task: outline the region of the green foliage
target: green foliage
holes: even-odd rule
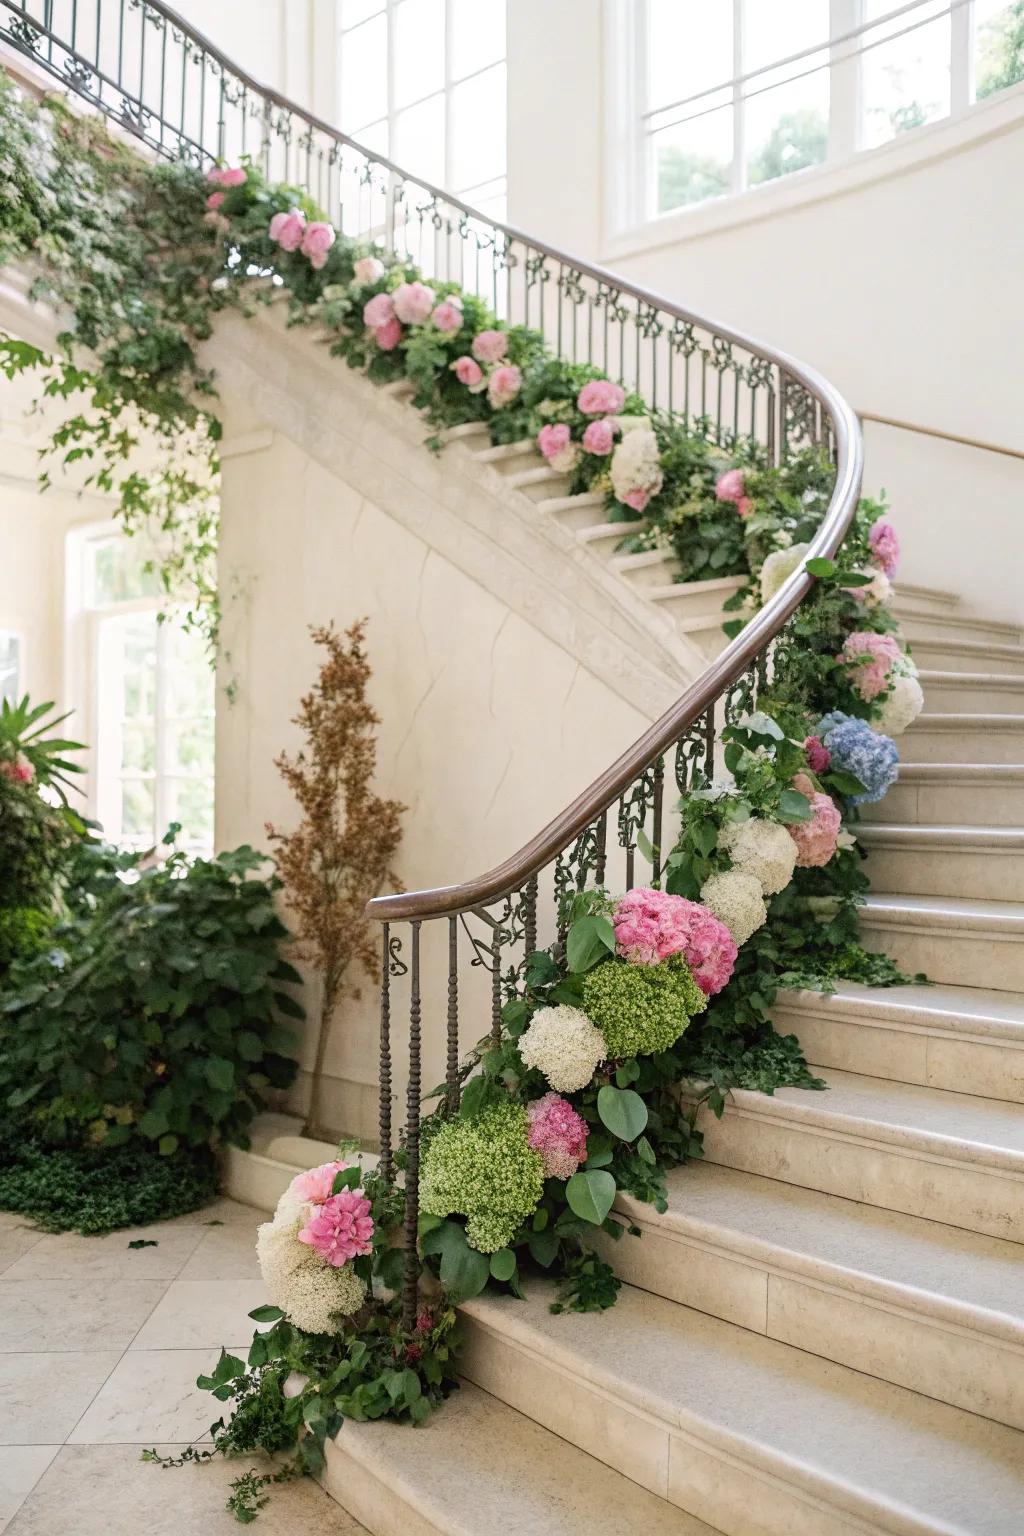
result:
[[[751,158],[748,173],[748,183],[753,186],[823,162],[827,156],[828,128],[827,118],[817,108],[803,108],[781,115],[762,146]]]
[[[606,963],[589,972],[583,979],[582,1006],[588,1017],[603,1034],[610,1056],[614,1058],[656,1054],[672,1046],[686,1028],[691,1018],[705,1009],[707,999],[694,982],[688,967],[678,956],[669,962],[656,966],[634,966],[612,962]]]
[[[12,967],[0,1017],[0,1103],[47,1139],[58,1143],[121,1146],[138,1137],[167,1157],[181,1146],[198,1147],[229,1141],[245,1145],[248,1124],[266,1101],[267,1089],[288,1086],[295,1073],[292,1031],[280,1019],[301,1017],[302,1010],[283,987],[299,978],[279,955],[286,931],[273,906],[276,880],[250,878],[264,860],[247,847],[190,864],[178,853],[156,868],[137,861],[130,881],[97,872],[99,895],[55,927],[48,949]]]
[[[521,1224],[536,1208],[543,1194],[542,1158],[528,1146],[526,1111],[505,1093],[472,1118],[465,1111],[456,1119],[443,1122],[429,1139],[423,1157],[420,1206],[424,1214],[442,1217],[457,1213],[467,1217],[466,1235],[470,1246],[487,1254],[508,1246]]]
[[[981,100],[1024,79],[1024,0],[1014,0],[987,22],[981,30],[977,71],[976,98]]]
[[[85,750],[83,744],[51,733],[68,718],[71,712],[52,718],[51,713],[55,707],[52,700],[33,706],[27,693],[17,702],[4,698],[0,703],[0,761],[16,763],[19,758],[30,764],[36,785],[53,787],[66,803],[66,789],[72,786],[67,774],[83,772],[83,765],[68,758],[65,753]]]

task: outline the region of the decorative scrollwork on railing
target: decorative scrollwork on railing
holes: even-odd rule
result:
[[[388,970],[390,975],[394,977],[404,976],[408,971],[408,965],[401,959],[402,941],[398,935],[391,935],[388,941]]]
[[[548,268],[546,256],[542,253],[536,253],[526,258],[525,267],[526,279],[528,287],[532,287],[538,283],[544,284],[550,280],[550,272]]]
[[[13,16],[8,24],[8,35],[13,42],[27,51],[34,53],[38,48],[42,35],[20,16]]]
[[[680,795],[684,795],[707,783],[707,776],[704,771],[707,755],[706,733],[704,718],[700,717],[676,743],[674,759],[674,779]]]
[[[657,306],[638,299],[634,316],[634,324],[640,335],[647,339],[654,339],[662,335],[664,327],[660,317],[661,313]]]
[[[574,268],[565,268],[560,272],[557,283],[558,288],[567,300],[576,306],[580,305],[585,301],[586,293],[582,283],[582,274]]]
[[[556,911],[560,920],[568,897],[572,892],[585,890],[590,873],[596,872],[601,862],[601,821],[588,824],[569,847],[556,856],[553,871],[553,880]]]
[[[808,446],[817,441],[817,407],[815,399],[806,388],[797,381],[784,374],[782,382],[782,411],[784,443],[791,448],[802,444]]]
[[[723,709],[726,724],[736,724],[743,716],[751,713],[755,709],[758,681],[756,662],[731,683],[725,693]]]

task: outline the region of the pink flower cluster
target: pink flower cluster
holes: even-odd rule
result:
[[[596,379],[585,383],[577,398],[577,408],[584,415],[601,417],[617,414],[623,407],[625,400],[625,392],[622,387],[608,380]]]
[[[890,580],[896,576],[900,552],[900,542],[895,528],[889,520],[884,517],[879,517],[869,530],[869,543],[873,560]]]
[[[502,361],[507,356],[508,344],[507,333],[494,329],[480,331],[472,341],[472,355],[480,362],[486,364],[494,364]]]
[[[449,365],[459,382],[468,388],[471,393],[481,393],[487,386],[487,380],[479,363],[467,355],[459,358]]]
[[[590,421],[584,432],[582,443],[584,450],[595,455],[605,456],[611,452],[614,445],[615,427],[613,421],[607,418],[601,418]]]
[[[563,454],[570,444],[571,434],[568,424],[548,424],[541,428],[538,434],[537,445],[544,458],[550,462]]]
[[[344,1170],[350,1165],[342,1160],[334,1160],[323,1164],[295,1177],[290,1186],[293,1193],[311,1203],[321,1204],[332,1196],[334,1178],[339,1172]]]
[[[31,783],[35,776],[35,770],[30,760],[21,752],[13,759],[0,760],[0,775],[15,783]]]
[[[231,188],[245,184],[247,180],[247,173],[243,168],[211,167],[207,174],[206,181],[222,188]]]
[[[797,846],[797,866],[805,868],[825,866],[835,854],[842,816],[830,796],[815,790],[811,780],[802,772],[793,778],[793,788],[806,796],[811,804],[811,818],[806,822],[788,825],[787,829]]]
[[[811,735],[806,738],[803,744],[807,757],[808,765],[812,772],[819,774],[826,772],[831,764],[831,754],[818,736]]]
[[[489,403],[495,410],[507,405],[518,397],[522,387],[522,373],[518,366],[504,362],[508,349],[508,336],[506,332],[495,329],[481,331],[473,339],[471,345],[472,356],[462,356],[449,365],[458,380],[473,393],[487,391]],[[492,370],[486,375],[481,364]]]
[[[511,403],[519,395],[522,385],[522,373],[518,366],[506,364],[495,368],[489,377],[487,387],[488,399],[492,407],[496,409]]]
[[[902,654],[896,641],[892,636],[870,632],[855,631],[847,636],[838,660],[851,664],[852,683],[861,698],[866,701],[873,700],[886,690],[892,666]]]
[[[364,285],[369,285],[381,280],[386,270],[383,262],[377,257],[370,255],[356,260],[354,264],[354,273],[355,281]]]
[[[716,483],[715,491],[716,499],[735,503],[739,517],[747,517],[755,504],[745,493],[745,478],[744,471],[740,469],[731,469],[720,475]]]
[[[373,1223],[370,1202],[360,1189],[343,1189],[318,1205],[305,1226],[298,1232],[298,1240],[311,1247],[324,1262],[334,1267],[340,1267],[356,1256],[369,1254],[372,1250]]]
[[[633,888],[616,903],[612,918],[619,954],[633,964],[654,965],[676,954],[682,955],[692,972],[697,984],[708,997],[719,992],[731,977],[738,951],[729,929],[703,905],[684,898],[648,888]]]
[[[336,239],[336,233],[332,225],[324,221],[307,221],[302,210],[294,207],[273,215],[268,230],[269,238],[283,250],[290,253],[298,250],[307,257],[314,270],[321,270],[327,262],[328,254]]]
[[[387,293],[378,293],[367,302],[363,310],[363,322],[372,331],[378,347],[385,351],[393,350],[400,340],[403,333],[401,324],[396,312],[393,297]]]
[[[554,1092],[549,1092],[527,1106],[528,1132],[528,1145],[542,1155],[544,1178],[569,1179],[586,1158],[587,1124],[566,1099]]]

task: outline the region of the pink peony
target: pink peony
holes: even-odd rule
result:
[[[31,783],[35,776],[35,769],[30,760],[22,753],[18,753],[14,759],[0,761],[0,773],[10,781],[18,783]]]
[[[377,282],[384,275],[385,269],[384,263],[374,256],[367,256],[357,260],[354,264],[354,276],[357,283],[369,285]]]
[[[395,312],[399,320],[406,324],[421,324],[428,318],[433,308],[436,296],[433,290],[417,281],[400,285],[393,295]]]
[[[809,766],[812,772],[819,774],[826,772],[831,764],[831,754],[817,735],[805,737],[804,746]]]
[[[472,351],[475,358],[482,363],[488,364],[500,362],[506,356],[508,347],[508,338],[505,332],[493,329],[481,331],[472,341]]]
[[[519,394],[522,384],[521,370],[515,365],[502,365],[495,369],[488,381],[488,399],[493,408],[498,409],[512,402]]]
[[[724,472],[718,478],[715,488],[715,497],[720,501],[727,501],[738,503],[745,498],[745,479],[743,470],[735,468]]]
[[[738,515],[742,518],[746,518],[754,508],[755,503],[753,499],[743,495],[736,504]]]
[[[885,691],[888,684],[891,667],[901,656],[900,648],[892,636],[875,633],[857,631],[847,636],[838,660],[851,664],[851,684],[863,700],[870,701]]]
[[[453,296],[441,301],[432,311],[431,320],[436,329],[446,334],[454,333],[460,329],[463,323],[462,302]]]
[[[283,212],[279,212],[272,217],[269,227],[269,238],[279,244],[284,251],[293,252],[298,249],[302,241],[306,223],[305,215],[297,207]]]
[[[205,201],[205,207],[207,210],[214,211],[220,208],[224,201],[226,194],[222,191],[217,191],[210,194]]]
[[[709,996],[721,990],[732,974],[738,950],[729,929],[704,906],[685,898],[646,888],[633,888],[616,903],[612,918],[619,953],[630,963],[652,965],[679,953],[690,967],[697,985]]]
[[[335,242],[336,232],[330,224],[322,221],[313,221],[306,226],[301,243],[301,252],[309,258],[314,269],[320,269],[326,264],[328,253]]]
[[[869,530],[869,543],[874,561],[891,581],[896,575],[900,552],[900,543],[896,530],[890,521],[884,517],[879,517]]]
[[[841,814],[832,799],[824,793],[816,792],[810,779],[800,772],[792,781],[794,788],[807,797],[811,805],[811,818],[806,822],[787,825],[787,830],[797,846],[797,866],[805,868],[824,866],[831,860],[836,850],[838,836],[841,829]]]
[[[379,293],[371,298],[364,306],[362,319],[365,325],[372,329],[376,329],[383,326],[393,319],[395,315],[395,307],[391,296],[386,293]]]
[[[653,494],[653,490],[649,487],[634,489],[625,494],[621,499],[624,504],[639,513],[644,512]]]
[[[527,1106],[528,1130],[528,1145],[542,1155],[544,1178],[569,1179],[586,1158],[587,1124],[566,1099],[554,1092],[549,1092]]]
[[[625,403],[625,392],[622,387],[607,380],[599,379],[590,381],[584,385],[577,398],[577,407],[582,414],[594,416],[616,415]]]
[[[591,421],[586,427],[582,441],[583,449],[595,455],[606,455],[611,452],[614,444],[614,426],[611,420],[604,418]]]
[[[320,1204],[298,1236],[299,1241],[311,1247],[324,1262],[334,1267],[340,1267],[354,1257],[371,1253],[374,1225],[370,1212],[370,1203],[361,1190],[345,1189]]]
[[[466,386],[474,393],[478,393],[487,386],[483,372],[478,363],[468,356],[464,356],[455,360],[450,366],[459,382]]]
[[[403,328],[396,317],[392,318],[374,330],[374,338],[378,347],[384,351],[390,351],[395,349],[401,339],[403,332]]]
[[[552,460],[564,451],[570,442],[571,435],[569,426],[565,424],[549,425],[541,428],[538,434],[537,443],[539,450],[546,460]]]
[[[242,185],[247,181],[247,172],[241,168],[226,168],[212,167],[207,174],[208,181],[225,188],[229,188]]]
[[[346,1169],[349,1165],[344,1160],[334,1160],[323,1164],[297,1176],[292,1180],[290,1189],[304,1200],[319,1204],[331,1197],[333,1181],[337,1173]]]

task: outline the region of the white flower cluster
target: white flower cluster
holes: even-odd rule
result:
[[[761,568],[760,580],[762,603],[766,603],[772,599],[791,575],[802,566],[810,547],[809,543],[802,542],[783,549],[776,550],[767,556]]]
[[[890,737],[901,735],[921,712],[924,704],[924,695],[918,679],[916,666],[910,658],[905,657],[895,663],[890,678],[890,691],[879,703],[880,712],[870,722],[873,729]]]
[[[518,1041],[519,1053],[525,1065],[539,1070],[547,1080],[551,1088],[560,1092],[575,1092],[589,1083],[597,1066],[608,1054],[604,1037],[582,1010],[566,1005],[559,1006],[538,1010]]]
[[[887,604],[892,598],[892,586],[888,576],[880,569],[874,566],[860,569],[857,574],[869,577],[870,581],[865,585],[847,589],[867,608],[873,608]]]
[[[733,869],[756,878],[764,895],[773,895],[784,889],[792,881],[797,855],[797,846],[784,825],[755,817],[745,820],[726,823],[719,836],[719,844],[730,856]]]
[[[616,498],[629,505],[631,497],[644,496],[648,499],[660,491],[663,481],[657,437],[648,427],[626,431],[613,452],[610,469],[611,482]],[[630,418],[618,418],[621,424]]]
[[[350,1264],[335,1267],[327,1264],[308,1246],[299,1242],[297,1233],[308,1217],[309,1205],[290,1189],[282,1195],[273,1220],[258,1227],[256,1249],[262,1278],[272,1303],[281,1308],[298,1328],[311,1333],[327,1334],[340,1332],[339,1318],[356,1312],[364,1301],[365,1287]]]
[[[767,921],[767,910],[759,881],[752,875],[735,869],[710,876],[701,889],[700,900],[730,931],[737,945],[741,946]]]

